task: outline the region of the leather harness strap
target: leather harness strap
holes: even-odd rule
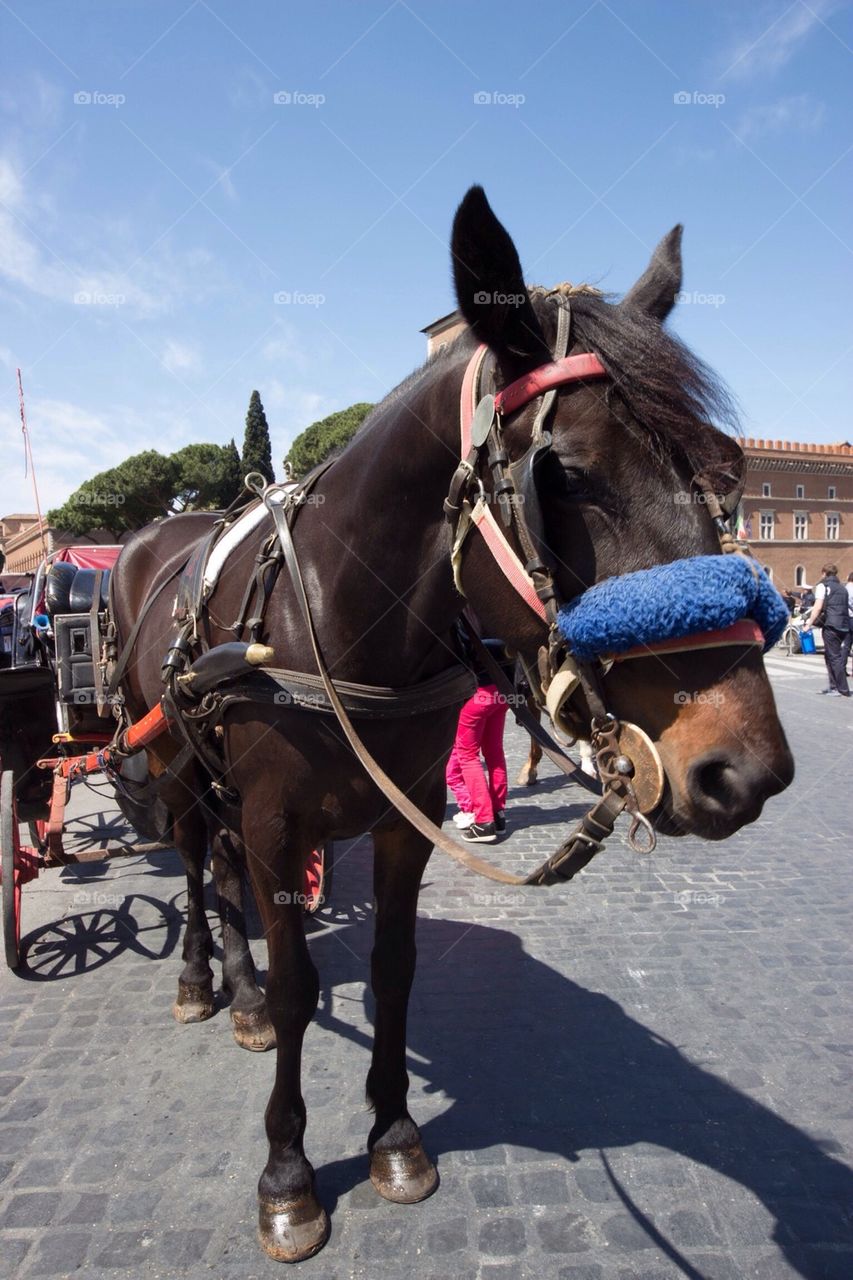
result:
[[[511,885],[535,884],[543,885],[570,878],[598,852],[626,804],[626,798],[611,792],[602,797],[555,854],[527,877],[520,877],[493,866],[475,855],[466,847],[451,839],[412,802],[382,768],[360,739],[343,705],[323,659],[285,509],[288,496],[279,488],[272,486],[264,490],[264,501],[271,512],[309,638],[315,662],[327,696],[352,750],[373,781],[407,821],[437,848],[468,869],[496,882]]]

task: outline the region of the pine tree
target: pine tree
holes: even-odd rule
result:
[[[302,478],[334,452],[340,452],[355,434],[372,408],[372,403],[359,402],[312,424],[296,437],[289,450],[287,459],[291,465],[295,478]]]
[[[271,483],[274,479],[271,448],[268,424],[258,390],[252,390],[247,414],[242,456],[242,471],[243,477],[250,472],[259,472]]]

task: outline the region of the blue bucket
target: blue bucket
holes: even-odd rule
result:
[[[816,651],[816,645],[813,631],[804,631],[800,633],[801,647],[802,654],[814,654]]]

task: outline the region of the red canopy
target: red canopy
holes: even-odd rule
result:
[[[119,545],[68,546],[57,552],[53,558],[53,563],[60,562],[71,563],[80,568],[97,569],[111,569],[123,547]]]

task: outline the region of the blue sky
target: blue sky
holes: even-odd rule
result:
[[[357,400],[377,400],[424,358],[423,325],[453,307],[447,243],[454,208],[471,182],[480,181],[516,240],[529,281],[586,280],[622,293],[641,272],[656,241],[677,221],[685,223],[685,300],[670,323],[727,380],[741,402],[746,434],[825,442],[851,439],[850,351],[853,13],[841,0],[780,0],[748,6],[726,0],[553,0],[522,6],[502,0],[318,0],[311,4],[259,0],[239,6],[220,0],[1,0],[4,73],[0,87],[0,437],[3,453],[3,512],[33,509],[23,465],[14,369],[21,364],[43,503],[52,506],[94,473],[145,447],[170,451],[194,440],[240,441],[249,394],[257,386],[267,409],[277,464],[295,434],[314,419]]]

